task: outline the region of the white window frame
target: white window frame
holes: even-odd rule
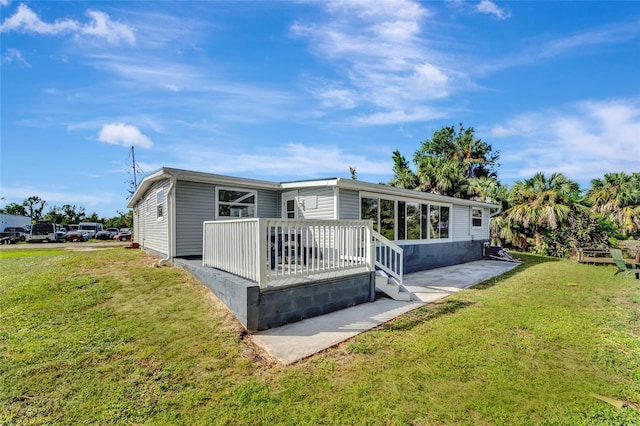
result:
[[[244,204],[247,206],[253,206],[253,216],[248,217],[256,218],[258,214],[258,191],[254,189],[243,188],[233,187],[216,187],[215,192],[215,216],[216,220],[239,219],[239,217],[229,216],[221,216],[219,207],[222,205],[232,205],[236,203],[224,202],[219,201],[219,193],[221,190],[226,191],[235,191],[246,192],[254,196],[254,204]]]
[[[281,218],[288,219],[287,214],[288,213],[287,208],[286,201],[294,201],[294,209],[293,211],[294,215],[293,219],[298,219],[299,201],[299,197],[297,189],[296,191],[289,191],[281,193]]]
[[[145,200],[144,207],[145,216],[151,215],[150,214],[151,210],[150,205],[151,199],[149,195]]]
[[[164,199],[164,188],[162,188],[156,191],[156,209],[157,220],[159,221],[164,220],[164,217],[166,213],[164,207],[165,204]],[[158,202],[158,196],[161,195],[162,197],[162,202]]]
[[[477,207],[472,207],[471,210],[471,227],[477,229],[483,228],[484,226],[484,209]],[[480,221],[480,225],[474,225],[474,219],[479,219]],[[478,211],[480,212],[480,216],[479,217],[475,216],[474,215],[474,211]]]
[[[417,198],[413,198],[373,192],[363,191],[359,191],[359,217],[362,218],[362,198],[378,198],[378,226],[380,221],[380,205],[382,199],[391,200],[395,203],[394,231],[395,237],[394,242],[399,245],[429,244],[450,242],[453,241],[453,222],[452,217],[454,209],[453,208],[454,204],[450,203],[436,202]],[[418,203],[421,211],[421,205],[425,204],[431,206],[445,207],[449,209],[448,238],[442,238],[413,239],[411,240],[406,239],[402,240],[398,239],[398,201],[403,201],[406,203]]]

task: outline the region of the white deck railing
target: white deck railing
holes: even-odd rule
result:
[[[372,221],[303,220],[255,218],[204,222],[203,241],[203,265],[220,269],[256,282],[263,288],[294,284],[321,279],[348,275],[359,272],[373,271],[374,267],[374,255],[372,249]]]
[[[372,230],[372,235],[374,243],[375,259],[375,267],[385,272],[397,280],[397,282],[400,286],[403,282],[403,249],[377,232]]]

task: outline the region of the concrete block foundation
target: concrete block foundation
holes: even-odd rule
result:
[[[211,290],[232,312],[248,331],[260,331],[332,312],[362,303],[375,301],[375,273],[369,272],[327,280],[307,283],[285,287],[279,287],[263,290],[255,283],[217,269],[202,266],[200,260],[191,260],[177,258],[173,259],[174,265],[184,268]]]
[[[466,263],[483,259],[483,243],[488,240],[477,240],[473,241],[463,241],[446,243],[402,245],[403,251],[403,274]]]

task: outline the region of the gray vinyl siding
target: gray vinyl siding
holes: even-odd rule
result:
[[[333,187],[323,187],[319,188],[306,188],[298,190],[298,202],[301,206],[299,213],[299,219],[335,219],[335,199]],[[315,204],[315,208],[311,207]]]
[[[452,237],[453,241],[462,241],[471,239],[470,232],[470,207],[464,206],[454,205],[452,211],[453,216],[452,221]]]
[[[360,220],[360,202],[359,191],[351,190],[339,189],[339,215],[338,219],[343,220]]]
[[[456,241],[475,240],[482,240],[489,239],[489,209],[483,208],[482,210],[483,214],[482,227],[471,227],[471,211],[472,207],[468,206],[459,206],[454,205],[453,210],[453,240]]]
[[[181,256],[202,255],[202,250],[203,222],[209,220],[215,220],[215,187],[211,184],[183,181],[178,181],[176,185],[176,256]]]
[[[482,217],[482,227],[474,227],[470,226],[470,234],[477,240],[486,239],[490,239],[490,235],[489,226],[490,219],[489,215],[490,215],[489,209],[482,209],[483,216]],[[469,217],[471,222],[471,209],[469,209]]]
[[[262,190],[258,190],[258,200],[257,213],[258,217],[263,218],[280,218],[280,197],[277,191]]]
[[[141,237],[139,243],[143,247],[165,255],[168,255],[168,216],[170,213],[168,206],[167,199],[169,184],[169,180],[162,180],[154,184],[145,194],[140,203],[139,226],[139,233]],[[157,203],[156,196],[157,192],[160,188],[164,189],[163,194],[163,218],[158,221],[157,212]],[[147,213],[147,199],[149,199],[149,208]]]
[[[202,255],[203,235],[203,221],[215,220],[216,210],[216,186],[211,184],[185,181],[178,181],[176,187],[176,256],[187,256]],[[272,218],[277,217],[279,197],[277,191],[257,190],[257,213],[258,217]],[[253,188],[238,187],[238,189],[250,190]]]
[[[140,233],[139,232],[139,218],[138,220],[139,209],[141,205],[138,201],[135,206],[133,208],[133,221],[132,226],[133,224],[133,229],[132,231],[133,233],[132,238],[133,236],[133,241],[140,241],[141,237]]]

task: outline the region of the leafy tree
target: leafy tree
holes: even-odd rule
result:
[[[85,220],[86,215],[85,210],[82,206],[78,208],[74,205],[65,204],[62,207],[63,212],[64,210],[65,218],[62,223],[69,224],[76,224]]]
[[[539,253],[554,255],[565,255],[570,249],[561,250],[561,246],[576,248],[578,243],[583,244],[589,238],[568,238],[582,233],[586,225],[596,227],[598,223],[593,223],[587,209],[580,203],[580,192],[579,185],[562,174],[554,173],[548,178],[542,173],[537,173],[532,178],[522,181],[517,181],[510,190],[508,200],[511,207],[504,211],[502,218],[494,222],[494,226],[499,228],[497,235],[505,241],[521,249],[530,249]]]
[[[498,164],[499,157],[499,153],[492,150],[492,146],[475,137],[474,131],[473,127],[465,129],[461,123],[457,132],[453,126],[444,127],[434,133],[431,138],[423,142],[421,147],[416,153],[414,160],[419,165],[421,157],[426,157],[435,156],[450,161],[454,161],[460,166],[463,177],[467,179],[478,177],[483,177],[496,176],[494,169]]]
[[[46,204],[46,201],[42,199],[38,196],[32,196],[24,200],[23,205],[32,221],[39,221],[42,217],[43,211]]]
[[[503,208],[507,208],[508,187],[501,185],[495,177],[478,177],[469,179],[465,188],[469,199],[484,202],[498,204],[498,205],[502,204]]]
[[[101,222],[101,219],[96,212],[92,212],[91,214],[86,217],[84,221],[89,222]]]
[[[23,216],[28,216],[27,212],[25,208],[24,204],[18,204],[14,202],[11,203],[6,205],[4,209],[0,209],[0,213]]]
[[[65,215],[61,207],[55,206],[54,206],[50,208],[50,209],[44,216],[44,220],[49,221],[56,224],[62,224],[64,223]]]
[[[620,228],[621,233],[630,236],[640,236],[640,173],[632,173],[630,176],[623,172],[616,173],[605,174],[604,179],[594,179],[591,183],[592,187],[585,193],[585,200],[590,206],[595,213],[608,220]]]
[[[564,222],[569,218],[572,206],[578,202],[580,192],[579,185],[559,173],[554,173],[547,179],[543,173],[538,173],[531,178],[524,181],[517,181],[512,188],[510,195],[510,202],[512,206],[509,210],[507,215],[511,220],[528,228],[532,226],[535,232],[539,227],[547,226],[554,230],[560,222]]]
[[[395,150],[392,155],[394,166],[393,165],[394,176],[390,182],[391,186],[408,189],[415,189],[419,183],[418,178],[414,172],[411,169],[408,162],[404,156],[402,156],[399,150]]]
[[[408,163],[398,150],[393,152],[394,168],[394,176],[390,182],[391,186],[413,189],[418,189],[422,191],[463,198],[473,198],[481,196],[487,191],[477,189],[478,185],[484,184],[488,187],[499,186],[494,168],[498,165],[499,153],[493,151],[490,145],[475,137],[474,128],[465,128],[461,123],[457,131],[453,126],[445,127],[435,132],[430,139],[422,142],[421,147],[414,153],[413,162],[416,167],[416,173],[411,169]],[[471,180],[485,178],[474,182],[471,186]]]
[[[126,212],[117,211],[118,215],[114,217],[104,220],[105,227],[122,228],[133,228],[133,212],[134,211],[130,210]]]

